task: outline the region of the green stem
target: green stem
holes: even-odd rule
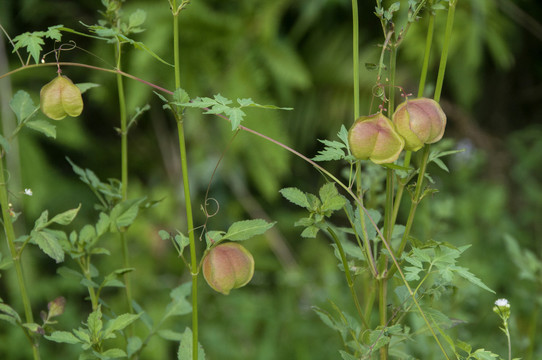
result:
[[[377,283],[379,291],[379,316],[380,324],[383,332],[387,324],[387,278],[382,278],[377,280]],[[389,347],[387,345],[380,348],[380,360],[388,360],[388,351]]]
[[[457,0],[450,0],[445,33],[445,38],[440,60],[439,69],[437,77],[434,99],[435,101],[439,102],[441,95],[447,60],[449,48],[451,40],[454,18],[456,3],[457,5]]]
[[[366,320],[360,305],[359,300],[354,287],[354,283],[347,260],[341,243],[334,231],[328,226],[327,230],[331,236],[335,243],[339,252],[344,270],[347,283],[351,293],[358,315],[363,323],[364,326],[368,329],[370,328]]]
[[[185,204],[187,224],[187,229],[189,240],[191,266],[192,288],[192,331],[193,335],[192,350],[192,360],[198,360],[198,312],[197,289],[197,279],[198,273],[196,251],[196,246],[194,232],[193,217],[188,175],[188,171],[186,147],[182,113],[178,113],[176,116],[178,131],[180,158],[181,156],[181,165],[183,181],[183,187],[185,199]],[[175,85],[176,89],[181,88],[180,73],[179,41],[178,12],[174,12],[173,17],[174,55],[175,75]],[[177,7],[174,0],[174,8]]]
[[[90,260],[90,255],[89,255],[85,257],[86,258],[81,258],[77,261],[87,281],[89,282],[89,285],[87,285],[87,289],[89,293],[89,296],[91,301],[92,311],[95,311],[98,307],[99,304],[98,297],[94,288],[90,283],[94,282],[93,281],[92,278],[90,274],[89,264],[91,263]],[[84,261],[80,260],[84,259]]]
[[[9,205],[7,185],[4,174],[3,156],[0,157],[0,203],[5,234],[11,256],[16,272],[19,289],[24,308],[26,323],[34,323],[31,304],[25,283],[23,269],[21,261],[21,252],[17,252],[15,241],[16,238],[11,217],[8,210]],[[40,359],[40,355],[38,349],[38,345],[32,335],[30,337],[34,360]]]
[[[360,114],[360,106],[359,101],[360,95],[359,74],[359,26],[358,11],[357,0],[352,0],[353,27],[353,73],[354,95],[354,119],[359,118]]]
[[[121,135],[121,189],[122,201],[127,200],[128,176],[128,161],[127,120],[125,95],[122,76],[119,72],[116,75],[119,103],[119,111]],[[130,266],[129,254],[126,236],[125,232],[121,231],[119,234],[120,238],[122,258],[124,268],[129,268]],[[123,275],[125,284],[125,290],[128,307],[130,313],[134,312],[132,304],[132,291],[130,273],[126,273]],[[116,50],[117,69],[121,70],[121,45],[120,40],[118,40]]]
[[[423,63],[419,82],[419,86],[418,90],[417,97],[422,97],[424,92],[425,85],[427,77],[430,56],[434,30],[434,23],[435,15],[433,11],[432,11],[429,19],[429,23],[426,38]],[[395,199],[393,219],[392,224],[396,221],[404,190],[407,182],[399,181],[398,186],[397,193]],[[405,167],[409,167],[412,153],[411,151],[406,151],[403,166]],[[430,5],[433,3],[430,1]]]
[[[407,240],[410,234],[418,204],[421,200],[424,178],[426,170],[428,159],[430,152],[430,146],[428,143],[424,148],[424,152],[422,156],[422,160],[418,175],[414,196],[412,200],[410,209],[406,224],[405,225],[405,230],[399,247],[397,252],[397,256],[400,257],[406,245]]]
[[[418,90],[417,97],[422,97],[424,92],[425,85],[427,77],[430,56],[434,30],[434,25],[435,15],[433,11],[431,11],[426,38],[425,48],[424,53],[424,58],[419,82],[419,86]]]

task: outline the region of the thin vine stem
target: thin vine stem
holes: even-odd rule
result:
[[[365,318],[363,314],[355,288],[353,278],[351,274],[349,266],[341,243],[334,231],[329,227],[326,229],[334,241],[336,245],[340,255],[345,274],[347,281],[348,286],[350,290],[355,306],[359,316],[364,326],[368,329],[370,328],[368,323]]]
[[[116,76],[119,104],[119,111],[121,135],[121,195],[123,201],[127,200],[128,178],[128,143],[126,105],[123,78],[121,74],[117,72]],[[125,232],[121,231],[119,234],[121,246],[121,251],[123,262],[123,267],[126,269],[130,267],[129,251]],[[128,272],[123,275],[125,284],[125,290],[129,312],[133,313],[131,280],[130,273]],[[117,69],[121,70],[122,50],[121,41],[117,39],[116,50]]]
[[[360,66],[359,61],[359,24],[357,0],[352,0],[353,27],[353,75],[354,97],[354,119],[359,118],[360,114],[360,94],[359,71]]]
[[[196,247],[194,231],[192,206],[190,192],[185,136],[182,112],[176,112],[176,116],[178,132],[179,146],[185,203],[187,226],[187,230],[189,239],[190,257],[190,264],[192,283],[192,358],[194,360],[198,360],[198,307],[197,286],[198,268],[196,252]],[[175,70],[175,89],[181,88],[180,69],[179,36],[179,10],[173,13],[174,60]],[[173,9],[176,9],[176,1],[173,1]]]
[[[429,21],[425,45],[423,65],[422,66],[417,96],[418,98],[423,96],[426,82],[429,65],[429,62],[432,44],[434,31],[434,25],[435,15],[434,11],[431,11]],[[396,223],[395,222],[397,218],[406,182],[399,181],[396,195],[396,201],[394,205],[393,219],[392,223]],[[406,151],[403,166],[407,168],[410,166],[410,162],[412,154],[412,151]],[[430,1],[430,5],[433,3]]]

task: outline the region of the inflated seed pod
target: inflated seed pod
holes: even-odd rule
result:
[[[356,120],[348,132],[348,139],[350,148],[352,155],[358,159],[363,160],[369,159],[377,164],[390,163],[394,162],[399,156],[404,146],[404,139],[397,133],[393,124],[388,118],[381,113],[369,116],[363,116]]]
[[[48,117],[54,120],[60,120],[68,116],[75,117],[80,115],[83,109],[83,102],[80,90],[70,79],[65,76],[59,75],[57,77],[47,84],[43,86],[40,92],[40,107],[42,112]]]
[[[434,143],[440,140],[444,134],[446,123],[446,116],[437,102],[432,99],[426,98],[419,98],[417,99],[407,100],[397,107],[392,117],[393,122],[398,132],[405,140],[405,149],[411,151],[417,151],[426,144]]]
[[[233,289],[239,288],[247,284],[252,278],[254,271],[254,260],[249,251],[239,244],[234,242],[222,243],[216,246],[209,251],[203,260],[202,270],[206,281],[210,287],[217,291],[226,295]]]

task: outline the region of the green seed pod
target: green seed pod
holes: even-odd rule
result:
[[[399,156],[404,146],[404,139],[397,133],[393,124],[388,118],[381,113],[369,116],[363,116],[356,120],[348,132],[348,139],[350,148],[352,155],[358,159],[363,160],[369,159],[377,164],[390,163],[394,162]]]
[[[68,116],[75,117],[80,115],[83,109],[83,102],[80,90],[68,77],[59,75],[49,83],[43,86],[40,92],[40,107],[43,113],[48,117],[54,120],[60,120]]]
[[[440,140],[444,134],[446,123],[446,116],[437,102],[428,98],[417,98],[419,99],[407,100],[397,107],[392,117],[398,133],[405,139],[405,149],[411,151],[417,151],[426,144],[434,143]]]
[[[242,287],[248,283],[252,278],[254,271],[254,260],[249,251],[239,244],[234,242],[229,242],[220,244],[210,250],[203,260],[202,268],[204,277],[209,286],[218,292],[228,295],[230,290]]]

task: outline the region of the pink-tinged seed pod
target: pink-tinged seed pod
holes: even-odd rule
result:
[[[228,242],[217,245],[209,251],[203,260],[202,268],[204,277],[209,286],[218,292],[228,295],[230,290],[242,287],[248,283],[252,278],[254,271],[254,260],[249,251],[239,244],[234,242]]]
[[[388,118],[381,113],[369,116],[363,116],[356,120],[350,129],[348,135],[349,144],[352,155],[358,159],[363,160],[369,159],[377,164],[392,163],[397,160],[404,146],[404,139],[397,133],[393,124]]]
[[[68,115],[74,117],[79,116],[83,109],[83,102],[80,90],[68,77],[59,75],[49,83],[43,86],[40,92],[40,107],[42,112],[48,117],[54,120],[60,120],[64,118]]]
[[[443,136],[446,124],[446,116],[437,102],[432,99],[426,98],[417,98],[419,99],[407,100],[397,107],[392,117],[394,123],[398,133],[405,139],[405,149],[411,151],[416,151],[422,148],[426,144],[434,143],[440,140]]]

